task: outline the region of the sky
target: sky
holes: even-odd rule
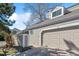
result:
[[[30,20],[31,12],[28,10],[27,9],[25,13],[23,9],[25,7],[24,4],[25,3],[14,3],[15,7],[16,5],[16,10],[15,11],[10,18],[11,20],[15,20],[16,22],[12,25],[14,26],[10,26],[11,29],[16,28],[22,30],[24,30],[26,27],[24,23],[26,23]],[[66,7],[66,8],[70,6],[74,5],[74,3],[65,3],[62,5]],[[34,4],[33,3],[33,5],[34,5]],[[51,5],[51,4],[50,3],[50,5]]]
[[[23,7],[24,9],[24,3],[17,3],[13,5],[17,6],[16,7],[16,9],[12,16],[10,18],[11,20],[15,20],[16,22],[12,25],[14,26],[10,26],[11,29],[16,28],[22,30],[24,30],[26,27],[24,23],[26,23],[30,18],[31,13],[27,11],[28,12],[24,12]]]

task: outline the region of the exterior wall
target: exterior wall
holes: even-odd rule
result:
[[[19,38],[19,45],[23,47],[27,47],[28,45],[28,34],[21,34],[17,37]]]
[[[23,34],[23,47],[27,47],[28,45],[28,35],[27,34]]]
[[[79,26],[79,20],[73,20],[75,21],[66,22],[54,25],[52,25],[40,28],[35,29],[31,29],[33,30],[33,34],[29,34],[29,43],[27,44],[32,45],[37,47],[41,46],[41,35],[42,31],[48,30],[51,29],[59,28],[67,26],[68,28],[69,25],[73,26],[75,24],[78,24]],[[49,42],[52,43],[52,42],[53,41]],[[30,30],[29,29],[29,31],[30,31]],[[78,23],[77,23],[77,22],[78,22]]]
[[[37,29],[32,29],[33,30],[33,34],[31,34],[29,33],[29,42],[28,45],[32,45],[36,47],[40,47],[41,46],[41,34],[43,31],[45,31],[45,30],[50,30],[50,29],[57,29],[57,28],[61,28],[61,27],[68,27],[69,26],[79,25],[79,20],[74,20],[74,21],[64,22],[65,23],[55,24],[55,25],[46,26],[47,27],[37,28]],[[64,49],[63,47],[65,46],[65,49],[68,49],[64,42],[64,44],[62,38],[67,36],[66,35],[63,36],[64,32],[57,32],[57,33],[47,33],[47,34],[45,34],[45,36],[48,40],[45,40],[45,42],[44,42],[45,44],[49,44],[49,47],[52,47],[52,42],[53,42],[53,40],[52,41],[48,39],[52,39],[53,38],[48,36],[50,34],[50,35],[54,35],[55,34],[56,36],[53,36],[56,37],[57,39],[61,39],[61,40],[59,40],[58,42],[54,40],[55,41],[54,43],[57,43],[57,45],[55,44],[54,47],[58,48],[58,47],[61,47],[62,49]],[[72,39],[75,38],[78,39],[78,34],[72,34],[73,31],[69,31],[67,33],[69,33],[70,35],[67,35],[68,37],[70,37],[70,39]],[[70,8],[69,8],[66,10],[73,11],[73,10],[79,9],[79,4]],[[74,41],[75,44],[78,46],[79,43],[77,41],[79,40],[71,40],[71,41]],[[62,45],[59,46],[59,42],[61,41],[61,43]],[[79,31],[79,30],[76,30],[74,32],[77,33],[77,31]],[[49,12],[49,16],[51,18],[51,16]],[[28,31],[30,32],[31,30]],[[75,37],[72,37],[75,36]],[[52,21],[53,21],[53,20]],[[77,23],[78,22],[78,23]],[[70,33],[69,32],[70,32]],[[60,36],[59,36],[60,35]],[[70,36],[71,35],[71,36]],[[76,36],[77,35],[77,36]],[[57,36],[57,37],[56,36]],[[45,45],[46,46],[46,45]],[[63,46],[62,46],[63,45]]]
[[[23,43],[22,39],[22,35],[20,33],[18,36],[17,34],[19,41],[19,46],[22,46],[22,41]]]
[[[28,45],[32,45],[38,47],[40,46],[40,33],[39,33],[41,29],[37,29],[35,30],[34,28],[33,33],[34,34],[30,34],[29,32],[29,38],[28,43],[29,41]]]

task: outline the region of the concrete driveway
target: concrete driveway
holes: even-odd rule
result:
[[[33,48],[23,52],[18,52],[20,53],[15,54],[15,56],[79,56],[79,51],[75,51],[75,50],[70,51],[66,50],[68,51],[64,50],[55,49],[47,48],[43,48],[39,47],[37,48]]]

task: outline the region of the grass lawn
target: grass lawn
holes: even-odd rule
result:
[[[4,54],[1,48],[0,50],[0,54]]]
[[[10,55],[14,54],[18,51],[14,49],[10,49],[6,51],[8,52],[5,54]],[[0,54],[4,54],[5,53],[1,50],[3,49],[0,49]]]

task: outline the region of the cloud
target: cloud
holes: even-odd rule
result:
[[[29,12],[20,14],[14,13],[10,18],[11,20],[15,20],[16,21],[15,24],[12,25],[14,26],[10,26],[11,29],[16,28],[21,30],[25,29],[26,26],[22,23],[25,22],[27,23],[28,20],[30,20],[31,13],[30,14]]]
[[[13,13],[11,17],[8,19],[13,20],[17,20],[18,19],[18,15],[19,14]]]
[[[25,17],[30,18],[31,13],[27,13],[19,14],[16,13],[12,14],[13,15],[9,18],[12,20],[21,20],[22,19],[27,20],[29,19],[25,19],[27,18]]]

